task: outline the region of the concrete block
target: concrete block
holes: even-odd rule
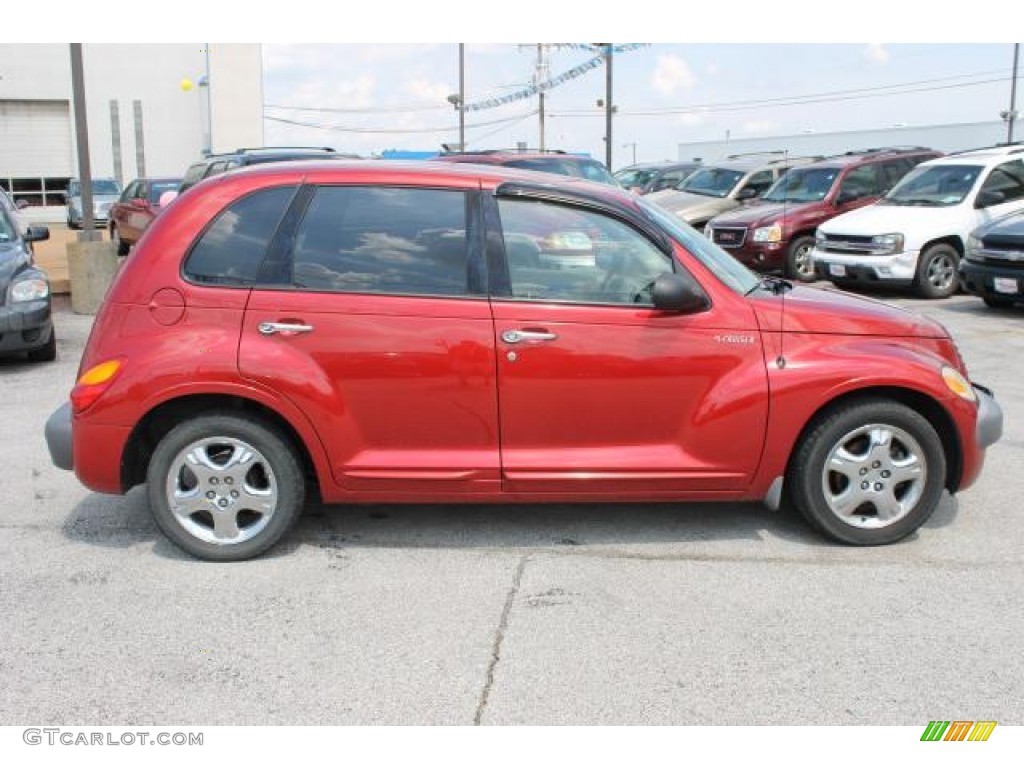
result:
[[[99,307],[118,269],[118,261],[113,243],[101,241],[76,241],[67,243],[68,268],[71,292],[71,301],[73,312],[80,314],[95,314]]]

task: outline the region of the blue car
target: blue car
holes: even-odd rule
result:
[[[47,274],[35,264],[29,243],[49,239],[49,231],[47,227],[30,226],[23,233],[6,210],[0,207],[0,354],[27,352],[30,360],[37,361],[53,361],[56,357],[56,339],[51,314],[51,295]]]

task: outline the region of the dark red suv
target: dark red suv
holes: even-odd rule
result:
[[[910,170],[919,163],[941,156],[940,152],[921,147],[901,147],[850,152],[790,170],[753,204],[716,217],[704,228],[706,235],[745,265],[762,272],[783,271],[786,276],[811,282],[815,277],[814,264],[810,257],[816,228],[824,222],[840,214],[875,202]]]
[[[117,276],[96,319],[70,400],[49,419],[46,432],[53,459],[99,493],[121,493],[144,482],[156,522],[171,539],[196,556],[225,561],[254,556],[284,536],[312,494],[329,503],[759,500],[778,508],[785,485],[796,506],[827,535],[852,544],[882,544],[905,537],[929,518],[944,490],[966,488],[980,475],[985,448],[1001,436],[1002,411],[987,390],[971,383],[951,337],[934,321],[840,292],[802,287],[755,275],[674,216],[625,191],[581,181],[480,165],[308,162],[261,166],[206,180],[182,196],[155,221]]]

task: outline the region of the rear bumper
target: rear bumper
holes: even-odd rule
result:
[[[74,469],[73,454],[72,427],[71,407],[69,402],[65,402],[47,420],[44,431],[47,444],[53,464],[61,469],[69,471]]]
[[[1003,432],[1003,411],[995,399],[991,390],[972,382],[979,404],[976,428],[976,439],[980,448],[985,449],[999,440]]]

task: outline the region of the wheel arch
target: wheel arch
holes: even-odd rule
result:
[[[919,391],[903,387],[889,386],[875,386],[845,392],[824,403],[812,413],[803,425],[791,447],[786,465],[786,477],[790,476],[794,459],[802,442],[823,415],[853,403],[871,400],[889,400],[907,406],[927,419],[938,435],[946,458],[946,475],[943,486],[952,493],[959,488],[963,470],[962,446],[956,425],[952,417],[940,403],[930,396]]]
[[[964,242],[959,235],[946,235],[934,238],[925,242],[920,249],[921,255],[933,246],[942,244],[949,245],[956,250],[959,258],[963,258],[965,250]]]
[[[138,421],[125,444],[121,462],[120,478],[123,491],[145,482],[147,470],[153,452],[160,441],[172,428],[187,418],[214,412],[258,418],[278,429],[294,448],[301,468],[309,484],[309,498],[319,497],[321,479],[314,459],[304,439],[290,421],[272,408],[255,400],[232,394],[186,394],[164,401],[153,407]]]

